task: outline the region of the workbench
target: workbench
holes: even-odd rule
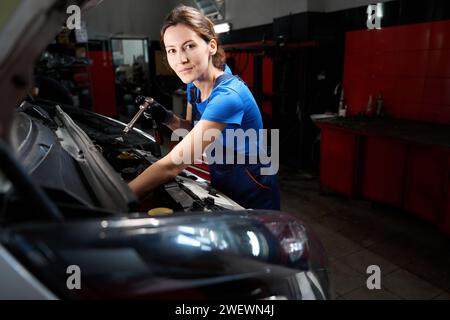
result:
[[[396,206],[417,215],[438,226],[450,235],[450,125],[441,125],[395,119],[356,117],[315,120],[316,124],[321,130],[320,188],[334,191],[355,198],[360,198]]]

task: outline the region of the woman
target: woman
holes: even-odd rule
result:
[[[187,84],[188,100],[186,119],[181,119],[160,105],[153,105],[148,112],[154,120],[165,124],[173,130],[180,128],[192,129],[181,142],[177,144],[171,152],[148,168],[128,185],[141,198],[158,186],[172,179],[181,171],[194,161],[194,145],[200,145],[202,153],[216,138],[225,151],[231,151],[236,156],[241,155],[247,160],[245,164],[228,164],[214,163],[209,165],[212,186],[228,196],[245,208],[279,210],[280,204],[278,183],[276,175],[261,175],[261,164],[248,164],[248,159],[256,154],[251,146],[255,146],[258,151],[262,149],[258,140],[230,147],[234,143],[228,143],[225,136],[226,130],[262,130],[262,118],[255,100],[246,85],[237,77],[232,75],[225,63],[225,53],[220,46],[211,21],[196,9],[185,6],[177,6],[167,17],[160,33],[161,46],[165,51],[169,65],[182,81]],[[207,131],[213,139],[202,139]],[[186,161],[176,161],[182,153]]]

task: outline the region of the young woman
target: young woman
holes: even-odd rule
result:
[[[209,163],[209,168],[212,186],[228,196],[245,208],[280,210],[280,200],[278,183],[276,175],[261,175],[261,168],[265,166],[258,161],[258,151],[263,150],[257,134],[255,139],[237,145],[226,139],[226,132],[231,130],[232,133],[239,129],[244,131],[252,129],[257,132],[262,128],[262,118],[258,107],[248,87],[237,77],[232,75],[231,71],[225,63],[225,53],[220,46],[211,21],[195,8],[184,6],[178,6],[169,13],[161,30],[161,46],[165,51],[169,65],[182,81],[187,84],[188,100],[186,119],[181,119],[160,105],[153,105],[148,112],[155,121],[163,123],[172,129],[183,128],[191,130],[180,143],[175,146],[171,152],[148,168],[128,185],[139,197],[143,197],[158,186],[172,179],[181,171],[194,162],[195,144],[203,151],[215,140],[223,147],[224,161],[226,152],[234,154],[234,163]],[[245,164],[238,164],[236,159],[239,155],[245,160]],[[189,161],[178,161],[180,155]],[[248,160],[253,157],[257,162],[252,161]],[[210,136],[204,140],[205,134]]]

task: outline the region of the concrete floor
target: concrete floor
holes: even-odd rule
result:
[[[323,244],[329,258],[331,279],[337,299],[349,300],[364,299],[382,299],[386,300],[409,299],[431,299],[450,300],[450,237],[443,234],[435,227],[409,213],[360,200],[350,200],[338,195],[320,195],[318,178],[301,172],[295,173],[285,168],[281,168],[279,173],[282,201],[282,211],[296,213],[313,229]],[[378,265],[381,270],[381,290],[368,290],[366,283],[369,276],[366,272],[368,265]]]

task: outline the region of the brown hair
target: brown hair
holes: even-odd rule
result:
[[[224,50],[219,44],[219,40],[214,29],[214,25],[210,19],[205,16],[198,10],[192,7],[183,5],[179,5],[172,10],[167,16],[160,32],[160,40],[161,48],[165,50],[164,40],[163,38],[166,30],[170,27],[180,24],[184,24],[193,30],[203,39],[208,43],[213,39],[217,41],[217,52],[212,57],[212,62],[215,67],[223,70],[226,58]]]

